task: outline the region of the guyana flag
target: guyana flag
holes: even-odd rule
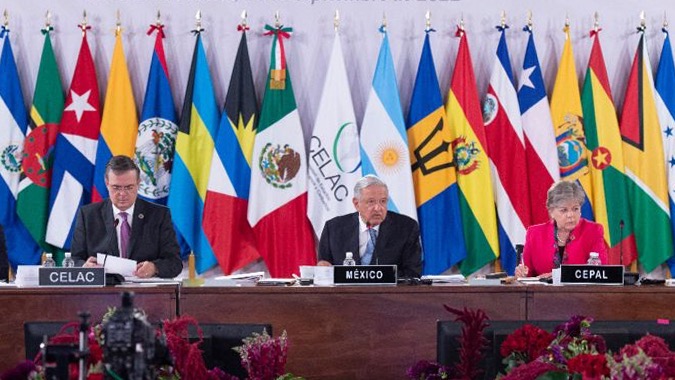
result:
[[[673,254],[672,235],[670,228],[669,206],[665,165],[660,126],[655,101],[655,93],[651,68],[643,31],[642,30],[632,65],[625,96],[620,125],[626,174],[629,178],[627,189],[639,258],[645,272],[650,272],[666,261]]]
[[[609,247],[609,264],[629,264],[637,258],[637,250],[626,189],[626,179],[620,132],[598,33],[593,31],[594,39],[582,92],[582,105],[585,118],[586,145],[590,154],[588,166],[593,189],[589,196],[593,205],[596,222],[603,224],[605,240]],[[623,259],[619,258],[623,252]]]

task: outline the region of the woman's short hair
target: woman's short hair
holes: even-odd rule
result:
[[[354,187],[354,199],[360,199],[363,188],[364,189],[371,186],[381,186],[388,190],[387,184],[377,177],[377,176],[369,174],[359,179],[356,183]]]
[[[585,200],[585,194],[583,189],[577,182],[573,182],[561,180],[561,181],[555,183],[548,189],[547,196],[546,206],[548,210],[550,210],[559,206],[563,203],[571,201],[576,201],[581,206]]]

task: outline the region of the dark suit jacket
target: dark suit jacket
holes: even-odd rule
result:
[[[178,276],[182,269],[182,262],[179,256],[180,252],[170,214],[168,208],[145,201],[139,198],[135,203],[131,234],[129,244],[129,258],[138,262],[149,261],[154,263],[158,271],[157,276],[167,278]],[[111,201],[108,199],[81,207],[77,215],[76,224],[71,246],[72,256],[77,265],[81,265],[89,257],[102,253],[119,256],[118,244]]]
[[[380,226],[375,248],[371,262],[383,265],[398,265],[398,277],[419,277],[422,269],[421,260],[419,225],[416,221],[408,217],[388,210],[385,220]],[[347,251],[352,251],[357,265],[362,264],[359,252],[359,216],[357,212],[333,218],[325,224],[319,243],[319,260],[324,260],[336,265],[342,265]]]

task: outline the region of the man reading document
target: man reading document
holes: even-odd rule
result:
[[[151,203],[137,198],[137,191],[140,180],[140,171],[131,158],[124,156],[113,156],[107,165],[105,172],[105,183],[110,196],[103,201],[81,207],[77,216],[74,234],[71,246],[72,256],[76,262],[84,267],[103,266],[96,259],[98,252],[138,261],[134,275],[141,278],[157,277],[170,278],[177,276],[182,271],[182,263],[179,255],[180,249],[176,239],[169,209],[163,206]]]

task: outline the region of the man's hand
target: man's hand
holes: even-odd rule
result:
[[[96,267],[100,267],[102,266],[97,263],[97,258],[95,257],[89,257],[86,261],[86,262],[81,266],[87,268]]]
[[[153,277],[157,274],[157,270],[155,264],[149,261],[143,261],[145,262],[138,263],[136,269],[134,273],[135,276],[141,278],[148,278]]]

